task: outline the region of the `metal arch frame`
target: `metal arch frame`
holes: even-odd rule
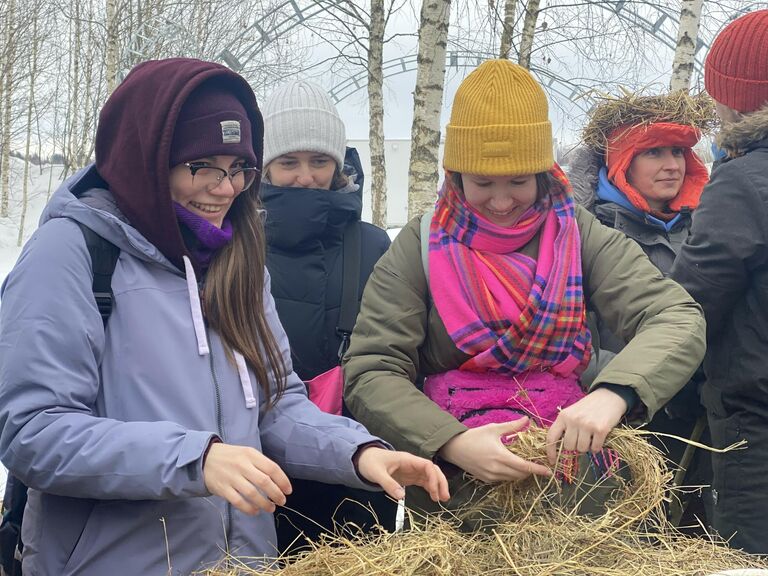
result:
[[[196,54],[197,48],[191,40],[190,36],[184,27],[165,17],[161,17],[144,22],[134,34],[131,40],[123,50],[120,57],[120,63],[136,63],[147,59],[147,52],[151,52],[163,41],[167,40],[172,35],[182,39],[186,53],[192,52]],[[145,48],[150,45],[150,50],[141,51],[136,45],[140,39],[146,42]],[[121,70],[121,77],[125,76],[129,70]],[[190,46],[195,50],[189,50]]]
[[[592,89],[585,89],[572,82],[558,77],[545,70],[534,67],[530,70],[538,77],[545,89],[555,93],[577,105],[586,112],[590,106],[586,103],[582,104],[578,101]],[[367,71],[361,71],[339,83],[328,91],[335,104],[339,103],[365,87],[367,83]],[[494,54],[452,50],[446,52],[446,68],[475,67],[488,58],[493,58]],[[385,79],[416,70],[417,55],[409,55],[392,59],[384,62],[382,67]]]
[[[218,59],[234,70],[239,72],[252,59],[280,36],[297,27],[316,15],[328,11],[329,7],[341,5],[346,0],[326,0],[322,3],[315,0],[305,8],[299,6],[298,0],[284,0],[270,12],[270,18],[287,10],[287,14],[274,25],[266,29],[261,24],[269,17],[263,16],[245,30],[242,35],[228,43],[218,54]],[[601,9],[611,11],[619,17],[651,34],[672,50],[676,47],[677,38],[664,29],[665,23],[679,23],[677,16],[661,7],[646,1],[645,5],[655,10],[659,16],[653,21],[637,13],[632,6],[627,5],[628,0],[608,0],[597,5]],[[134,37],[150,41],[153,46],[157,45],[159,38],[167,37],[166,32],[170,30],[183,37],[187,36],[186,30],[167,19],[162,19],[162,27],[154,25],[152,21],[144,24]],[[367,73],[361,72],[336,85],[331,91],[332,98],[337,103],[367,85]],[[534,68],[533,71],[543,78],[549,78],[543,83],[550,89],[572,101],[578,88],[575,84],[556,78],[544,70]],[[384,63],[385,77],[412,71],[407,65],[415,61],[415,55],[401,57]],[[474,56],[453,50],[447,54],[447,66],[459,66],[452,62],[460,58],[469,59]],[[255,31],[258,35],[258,39],[240,50],[234,51],[245,37]],[[127,61],[129,56],[142,58],[142,54],[133,49],[134,40],[123,54],[122,62]],[[701,58],[695,55],[694,70],[699,77],[704,66]],[[699,37],[695,51],[697,55],[702,47],[710,46]],[[561,84],[570,90],[570,95],[566,96],[555,84]],[[475,54],[478,61],[494,55]],[[152,29],[155,34],[146,34],[146,28]],[[736,13],[731,16],[731,21],[741,14]],[[348,91],[345,95],[339,96],[344,89]],[[386,74],[388,69],[394,70],[391,74]]]
[[[220,52],[219,57],[229,66],[237,71],[242,69],[246,63],[282,34],[295,28],[311,17],[326,11],[331,7],[343,4],[345,0],[326,0],[321,3],[315,0],[307,8],[301,8],[296,0],[285,0],[272,10],[271,14],[283,12],[287,8],[291,9],[289,14],[269,29],[263,28],[261,24],[267,17],[263,16],[245,30],[240,38],[232,41]],[[653,20],[639,14],[627,0],[606,0],[596,6],[602,9],[610,11],[620,18],[628,21],[629,25],[635,25],[650,33],[668,47],[675,50],[677,42],[677,37],[665,30],[665,23],[680,25],[677,14],[646,0],[643,5],[654,10],[658,16]],[[238,53],[233,52],[235,46],[247,35],[254,31],[258,32],[259,38],[247,48]],[[710,46],[699,37],[695,51],[697,55],[703,47]],[[695,69],[699,74],[704,64],[700,58],[695,56]],[[731,15],[730,21],[740,16],[742,12]]]
[[[628,0],[609,0],[596,6],[611,11],[618,17],[654,36],[668,47],[674,50],[677,44],[677,38],[664,29],[666,23],[679,25],[679,19],[676,14],[649,2],[645,2],[646,6],[655,10],[659,16],[653,21],[637,13],[631,5],[627,5]],[[536,74],[547,88],[574,103],[588,92],[572,82],[557,77],[543,69],[532,67],[532,72]],[[335,85],[329,92],[336,105],[367,85],[367,72],[363,71]],[[383,69],[385,78],[412,71],[414,67],[408,67],[415,62],[417,56],[411,55],[397,58],[384,62]],[[458,61],[476,59],[475,66],[479,65],[484,59],[495,57],[495,54],[474,53],[448,50],[446,66],[459,67]],[[699,37],[695,51],[694,64],[694,72],[700,77],[703,70],[703,59],[698,55],[702,48],[709,48],[710,44]],[[728,22],[723,23],[723,27],[729,22],[741,15],[743,11],[732,14]],[[589,106],[576,104],[585,111],[589,111]],[[563,93],[562,87],[568,88],[569,94]]]
[[[659,16],[653,21],[637,13],[631,6],[627,6],[627,0],[607,0],[613,7],[612,11],[620,18],[628,21],[629,25],[637,25],[643,30],[650,33],[670,49],[675,50],[677,43],[677,36],[671,34],[664,29],[664,24],[668,21],[679,28],[679,19],[677,15],[649,2],[645,2],[646,6],[655,10]],[[698,55],[702,47],[709,48],[709,44],[699,37],[694,52],[694,71],[700,75],[703,68],[703,61]],[[604,4],[597,5],[607,11],[608,7]],[[628,18],[622,14],[629,14]]]
[[[296,0],[284,0],[267,14],[261,17],[248,27],[236,38],[228,43],[217,55],[218,59],[235,71],[241,71],[246,63],[256,56],[279,37],[300,25],[305,21],[323,12],[327,12],[331,7],[343,4],[344,0],[325,0],[321,3],[315,0],[307,7],[302,8]],[[148,46],[154,47],[170,36],[176,36],[183,39],[190,37],[185,28],[166,18],[160,17],[143,23],[121,55],[121,62],[129,61],[136,57],[140,60],[146,59],[146,53],[137,49],[138,40],[144,40]],[[257,32],[257,39],[244,47],[237,49],[253,32]],[[266,29],[262,25],[265,20],[273,18],[277,13],[279,21]]]
[[[302,24],[307,20],[323,12],[327,12],[330,7],[343,4],[345,0],[326,0],[321,3],[316,0],[306,7],[302,9],[296,0],[286,0],[270,11],[269,17],[273,18],[275,14],[282,15],[287,8],[289,13],[281,19],[274,25],[267,29],[263,28],[261,24],[268,16],[263,16],[247,28],[240,37],[232,41],[223,48],[217,57],[236,72],[242,70],[247,62],[279,37]],[[255,31],[258,35],[258,39],[245,48],[237,52],[232,52],[238,44],[248,35]]]

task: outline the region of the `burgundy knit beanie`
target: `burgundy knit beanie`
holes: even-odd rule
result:
[[[217,155],[228,155],[244,157],[251,166],[256,166],[256,159],[253,147],[250,122],[244,106],[231,89],[227,89],[213,80],[203,84],[192,92],[182,106],[175,126],[169,161],[170,167],[192,160]]]
[[[768,102],[768,10],[760,10],[745,15],[732,22],[722,30],[713,43],[705,62],[705,86],[708,93],[717,101],[739,112],[748,113],[759,109]]]

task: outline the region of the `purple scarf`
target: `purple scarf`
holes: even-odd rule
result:
[[[220,249],[226,245],[232,240],[233,234],[231,223],[226,217],[220,229],[203,218],[174,202],[173,205],[178,221],[191,231],[197,241],[196,245],[187,247],[202,271],[206,272],[214,255]]]

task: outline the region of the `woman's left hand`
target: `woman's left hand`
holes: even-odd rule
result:
[[[369,446],[361,449],[355,456],[355,463],[359,474],[365,479],[372,483],[380,485],[388,495],[397,500],[402,499],[405,495],[404,487],[410,485],[418,485],[428,492],[433,501],[447,501],[449,497],[448,482],[440,468],[429,460],[401,451],[393,451],[373,446]]]
[[[588,451],[599,452],[602,448],[607,435],[621,420],[628,408],[626,401],[614,392],[606,388],[597,388],[579,401],[565,409],[561,410],[557,418],[550,428],[547,435],[547,454],[550,464],[554,465],[557,459],[558,443],[562,439],[562,450],[583,453]]]

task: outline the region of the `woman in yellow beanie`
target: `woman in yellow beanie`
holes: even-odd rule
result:
[[[465,488],[462,471],[487,483],[551,474],[549,466],[522,460],[509,452],[503,444],[532,421],[549,428],[548,462],[553,465],[560,450],[590,454],[600,474],[614,472],[618,464],[602,450],[605,437],[628,413],[646,420],[682,387],[696,369],[704,353],[704,324],[700,308],[677,284],[662,277],[635,243],[603,225],[572,201],[569,182],[554,160],[547,100],[543,90],[526,70],[502,59],[484,62],[463,81],[456,94],[446,135],[444,162],[446,176],[433,214],[412,221],[402,230],[369,279],[345,365],[347,405],[360,421],[397,447],[440,462],[452,476],[451,510],[478,493]],[[591,357],[591,338],[586,319],[587,307],[594,309],[611,329],[629,343],[584,391],[579,378]],[[406,495],[409,507],[426,511],[435,510],[424,493],[413,489]]]

